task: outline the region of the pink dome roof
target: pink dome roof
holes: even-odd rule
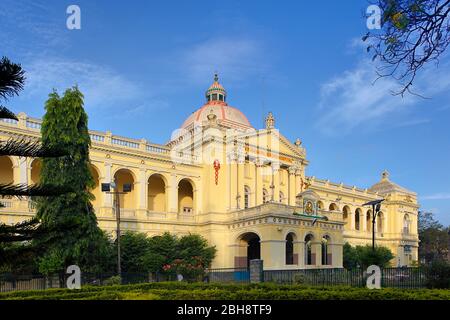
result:
[[[226,103],[226,91],[222,85],[218,81],[218,75],[215,73],[214,82],[205,93],[207,100],[206,104],[201,107],[191,114],[184,122],[182,126],[183,129],[190,129],[196,123],[202,125],[204,121],[208,121],[208,115],[212,113],[216,116],[217,121],[220,125],[231,128],[242,129],[247,129],[252,127],[247,118],[240,110],[230,106]]]
[[[241,129],[247,129],[252,127],[246,116],[242,112],[236,108],[227,105],[226,103],[222,102],[211,101],[201,107],[191,114],[183,123],[182,128],[186,129],[191,127],[195,123],[202,124],[204,121],[208,121],[207,115],[212,113],[216,115],[218,123],[226,127]]]

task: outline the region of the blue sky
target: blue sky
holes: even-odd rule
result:
[[[383,170],[390,171],[392,180],[418,193],[422,209],[432,210],[442,223],[450,225],[450,75],[450,59],[444,57],[437,68],[433,64],[420,75],[416,82],[416,89],[428,98],[391,96],[390,91],[396,88],[396,83],[390,79],[375,80],[374,68],[359,38],[367,32],[364,16],[367,1],[220,1],[22,1],[0,0],[0,54],[22,64],[28,78],[25,89],[19,97],[11,99],[8,105],[16,112],[23,111],[32,116],[42,117],[47,94],[54,88],[60,91],[76,83],[83,92],[92,130],[110,130],[116,134],[164,144],[188,115],[204,103],[204,92],[211,83],[214,71],[218,70],[222,84],[227,89],[229,104],[243,111],[255,127],[261,127],[268,110],[274,112],[277,127],[289,139],[302,138],[310,164],[306,174],[364,188],[378,181]],[[67,30],[66,25],[66,7],[76,3],[81,9],[81,30]]]

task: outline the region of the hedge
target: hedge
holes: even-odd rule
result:
[[[450,300],[450,289],[408,289],[386,288],[378,290],[371,290],[364,288],[347,287],[345,286],[313,287],[298,285],[280,285],[267,283],[261,284],[221,284],[217,283],[211,284],[199,283],[169,282],[167,283],[152,283],[116,286],[86,286],[79,290],[57,289],[52,289],[36,291],[19,291],[0,294],[0,299],[15,299],[38,300],[44,299],[57,300],[76,300],[80,299],[95,300],[213,300],[304,300],[425,300],[437,299],[442,300]]]

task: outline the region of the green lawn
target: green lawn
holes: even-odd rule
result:
[[[450,290],[434,289],[396,289],[388,288],[377,290],[371,290],[364,288],[340,287],[312,287],[296,285],[280,285],[267,283],[263,284],[239,284],[171,283],[152,283],[117,286],[96,286],[84,287],[80,290],[54,289],[35,291],[19,291],[8,293],[0,293],[0,299],[29,299],[36,300],[45,299],[58,300],[67,299],[72,300],[76,299],[99,300],[215,300],[245,299],[250,300],[261,299],[280,300],[325,300],[330,299],[337,300],[341,299],[360,300],[408,300],[412,299],[427,300],[433,299],[450,300]]]

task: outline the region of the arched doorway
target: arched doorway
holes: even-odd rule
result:
[[[6,156],[0,156],[0,184],[9,184],[14,182],[14,178],[13,163],[10,157]]]
[[[288,265],[293,265],[298,264],[298,255],[295,250],[294,243],[296,239],[296,235],[292,232],[289,232],[286,237],[285,258],[285,264]]]
[[[42,168],[42,163],[40,159],[34,159],[31,163],[31,177],[30,175],[31,180],[31,184],[39,184],[40,182],[40,176]]]
[[[355,214],[355,230],[359,231],[360,229],[361,214],[362,215],[361,209],[357,208],[359,209],[356,209]]]
[[[120,194],[119,198],[120,202],[120,207],[124,209],[135,209],[136,206],[135,201],[134,177],[130,170],[126,169],[121,169],[116,172],[114,176],[114,180],[117,186],[119,191],[122,192],[123,190],[124,184],[131,184],[131,191],[124,194]]]
[[[149,177],[148,182],[148,194],[147,207],[149,211],[162,212],[166,212],[166,185],[163,176],[158,174],[154,174]]]
[[[249,232],[242,235],[238,239],[238,252],[235,258],[235,267],[249,267],[251,260],[257,259],[261,259],[260,237],[255,233]]]
[[[187,179],[183,179],[179,182],[178,187],[178,212],[181,213],[193,213],[194,211],[194,197],[193,186],[191,182]]]
[[[305,265],[315,265],[316,263],[316,259],[315,254],[313,251],[312,243],[314,239],[314,237],[312,234],[308,234],[305,238],[305,251],[304,249],[305,255]]]
[[[100,177],[99,172],[95,166],[91,165],[90,166],[90,170],[95,184],[93,188],[90,190],[94,197],[95,197],[92,201],[92,206],[97,210],[101,205],[101,199],[102,193],[100,189]]]
[[[331,239],[328,235],[324,235],[322,238],[321,248],[322,254],[322,265],[332,265],[332,254],[330,248]]]

